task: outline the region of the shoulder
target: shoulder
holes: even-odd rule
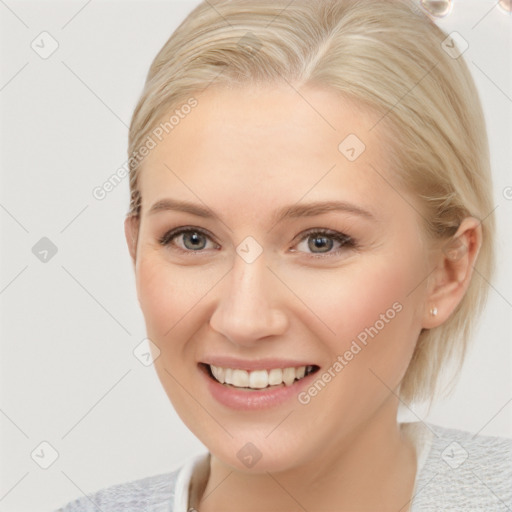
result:
[[[143,510],[147,512],[171,512],[170,504],[174,494],[175,485],[179,470],[176,471],[144,478],[116,485],[102,489],[89,496],[84,496],[74,500],[55,512],[96,512],[100,510],[111,512],[119,512],[129,510]]]
[[[512,439],[474,434],[461,430],[426,424],[430,431],[428,452],[425,457],[416,486],[414,504],[418,506],[412,510],[432,510],[459,511],[484,510],[503,511],[512,509]]]

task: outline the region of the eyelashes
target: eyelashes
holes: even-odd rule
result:
[[[303,246],[303,250],[291,249],[291,252],[296,253],[304,252],[308,257],[317,258],[324,258],[334,256],[338,256],[343,252],[357,248],[357,244],[355,239],[344,233],[332,230],[320,228],[313,228],[301,234],[297,237],[293,247]],[[157,240],[162,246],[169,247],[183,254],[194,256],[204,255],[206,251],[212,249],[216,250],[220,249],[220,245],[216,243],[208,232],[200,228],[191,226],[184,226],[169,231]],[[181,238],[181,246],[175,242]],[[337,250],[331,251],[337,245]],[[312,252],[305,251],[304,249],[312,250]],[[319,252],[315,252],[318,248]]]
[[[297,245],[300,245],[306,243],[308,249],[321,249],[320,252],[305,253],[311,256],[319,257],[335,255],[339,254],[341,249],[355,248],[355,242],[353,238],[343,233],[325,229],[317,229],[310,230],[302,234]],[[336,243],[340,244],[339,245],[338,251],[330,251]],[[301,252],[297,250],[292,250],[292,252]],[[325,245],[327,242],[327,252]],[[320,241],[320,245],[316,243]]]
[[[202,250],[194,249],[184,249],[175,245],[174,240],[183,234],[190,234],[194,235],[191,240],[193,245],[196,244],[198,239],[202,238],[211,240],[210,235],[205,231],[199,228],[189,227],[182,227],[170,231],[165,234],[158,240],[161,245],[165,246],[174,245],[178,249],[184,252],[202,252]]]

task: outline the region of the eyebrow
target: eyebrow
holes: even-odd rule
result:
[[[331,212],[338,211],[360,216],[372,220],[376,220],[375,215],[369,211],[350,203],[343,201],[328,201],[326,202],[315,202],[304,204],[298,204],[287,206],[276,211],[273,216],[274,223],[278,223],[288,218],[292,218],[311,217]],[[220,218],[213,211],[206,207],[191,202],[167,198],[157,201],[149,210],[147,215],[152,215],[159,212],[166,211],[180,211],[204,218],[211,218],[216,219]]]

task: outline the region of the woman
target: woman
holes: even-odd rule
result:
[[[131,203],[124,227],[157,374],[179,416],[209,450],[178,471],[108,488],[69,504],[61,510],[284,511],[328,511],[508,510],[512,508],[511,441],[472,434],[420,422],[397,423],[399,401],[432,400],[440,391],[440,373],[450,360],[462,361],[473,325],[486,297],[485,281],[473,279],[474,268],[489,279],[492,271],[494,223],[488,148],[483,116],[474,84],[455,42],[409,1],[344,0],[298,1],[222,0],[202,3],[184,21],[156,56],[132,119],[129,138]]]

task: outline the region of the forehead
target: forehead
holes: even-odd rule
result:
[[[192,199],[216,196],[222,205],[235,194],[244,196],[243,201],[253,199],[278,201],[280,197],[289,201],[296,201],[306,194],[310,200],[322,199],[327,191],[333,196],[340,194],[369,199],[379,193],[383,183],[382,175],[389,172],[386,168],[386,146],[379,137],[378,115],[348,100],[332,89],[310,86],[297,89],[285,84],[281,86],[211,87],[196,96],[197,104],[157,145],[145,159],[139,181],[144,211],[156,200],[164,196],[166,192],[185,195]]]

